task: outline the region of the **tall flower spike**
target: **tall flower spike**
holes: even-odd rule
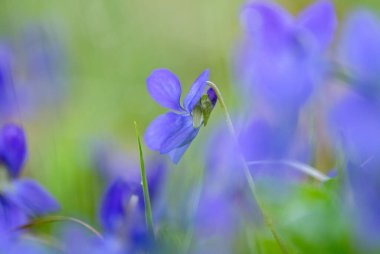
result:
[[[216,96],[209,92],[207,96],[202,100],[202,96],[207,85],[206,81],[209,79],[209,70],[207,69],[196,79],[185,98],[182,107],[180,102],[181,92],[181,85],[177,77],[171,71],[164,69],[157,69],[147,78],[147,85],[148,91],[153,99],[162,106],[173,110],[175,112],[169,112],[159,116],[149,125],[145,133],[144,138],[147,145],[150,149],[159,151],[162,154],[168,154],[170,158],[174,163],[178,163],[187,149],[198,133],[202,124],[206,125],[209,114],[216,102]]]

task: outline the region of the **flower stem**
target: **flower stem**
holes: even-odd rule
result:
[[[140,163],[141,175],[143,192],[144,196],[145,210],[146,221],[149,232],[154,236],[153,218],[152,214],[150,198],[148,184],[145,167],[142,149],[140,138],[136,121],[134,122],[135,126],[135,129],[138,143],[139,153]]]
[[[24,225],[18,227],[16,230],[20,230],[32,228],[39,225],[47,224],[57,222],[73,222],[78,224],[82,226],[87,229],[99,238],[103,240],[103,237],[100,232],[99,232],[94,228],[88,224],[78,219],[72,217],[57,215],[50,215],[52,216],[47,216],[35,219],[28,223]]]
[[[258,198],[256,187],[248,166],[246,161],[241,153],[238,153],[243,167],[244,173],[246,178],[252,194],[257,203],[259,209],[263,217],[265,223],[270,230],[273,236],[283,253],[288,253],[288,251],[275,229],[271,219],[266,213],[263,208],[263,204],[261,202]],[[213,88],[217,96],[219,103],[221,106],[227,126],[230,133],[234,141],[236,147],[238,147],[238,141],[235,129],[234,127],[228,110],[221,92],[217,86],[217,85],[210,81],[207,81],[208,85]]]

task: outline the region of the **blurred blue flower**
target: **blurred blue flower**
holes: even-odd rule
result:
[[[365,11],[357,11],[350,16],[343,30],[343,34],[339,49],[339,56],[340,62],[349,74],[349,82],[353,90],[345,92],[340,99],[336,101],[331,110],[329,116],[330,129],[333,139],[339,144],[337,148],[343,150],[347,168],[346,180],[347,194],[347,205],[349,213],[354,219],[352,220],[356,229],[356,234],[360,247],[368,252],[380,249],[380,221],[379,217],[380,209],[380,199],[378,193],[380,193],[380,159],[379,155],[380,147],[380,82],[380,23],[378,18],[372,13]]]
[[[11,102],[13,101],[11,99],[14,92],[13,82],[12,71],[12,59],[10,49],[5,45],[0,44],[0,92],[1,96],[0,103],[0,112],[2,117],[7,116],[10,112],[12,108]]]
[[[122,240],[126,244],[125,248],[132,249],[148,248],[152,240],[145,223],[145,218],[144,209],[141,209],[139,203],[143,202],[141,194],[141,185],[136,183],[126,181],[121,179],[117,179],[109,186],[104,195],[100,211],[100,220],[103,227],[108,236],[117,239]]]
[[[343,31],[343,35],[339,47],[339,56],[340,62],[349,74],[352,79],[350,82],[357,91],[368,98],[373,98],[379,100],[380,96],[380,26],[380,22],[376,15],[368,11],[355,11],[348,19]]]
[[[145,215],[145,206],[143,192],[141,184],[141,177],[137,179],[124,179],[120,177],[113,180],[104,194],[100,209],[100,221],[104,230],[108,236],[120,239],[126,243],[125,247],[129,250],[150,248],[152,241],[151,237],[146,226]],[[158,220],[160,213],[160,194],[164,185],[166,168],[164,164],[157,162],[146,168],[152,169],[148,171],[147,177],[152,208],[154,219]]]
[[[59,205],[55,199],[41,186],[36,182],[30,179],[21,179],[13,181],[0,192],[0,231],[8,231],[14,229],[27,223],[29,219],[38,216],[42,216],[56,211],[59,209]]]
[[[360,94],[350,92],[336,103],[335,107],[331,110],[329,118],[331,131],[332,131],[334,140],[340,145],[337,147],[343,150],[347,166],[347,210],[354,219],[353,221],[355,226],[357,235],[362,248],[368,249],[375,248],[380,248],[379,240],[380,236],[380,220],[378,216],[380,212],[380,199],[378,193],[380,193],[380,157],[378,156],[380,149],[380,105]]]
[[[158,150],[162,154],[168,154],[170,158],[174,163],[178,163],[192,141],[196,136],[202,124],[202,121],[194,121],[194,117],[200,118],[202,113],[198,111],[194,113],[196,106],[200,101],[206,87],[209,76],[209,70],[205,70],[196,80],[193,84],[185,98],[182,107],[180,103],[181,91],[181,85],[177,77],[171,71],[164,69],[157,69],[147,78],[147,88],[152,98],[159,104],[174,111],[158,116],[148,127],[145,133],[145,141],[148,147],[153,150]],[[214,96],[211,92],[209,96]],[[215,101],[214,97],[211,99]]]
[[[380,150],[380,105],[367,100],[366,98],[358,94],[352,93],[348,93],[345,97],[338,101],[331,111],[329,120],[331,129],[336,140],[340,140],[343,149],[349,160],[354,161],[359,164],[361,164],[369,160],[376,161],[380,161],[377,155]]]
[[[117,179],[110,184],[104,195],[103,200],[101,204],[100,215],[101,224],[106,232],[117,233],[120,229],[124,229],[125,223],[127,219],[127,215],[130,215],[130,212],[135,210],[138,206],[138,202],[142,202],[138,198],[139,194],[136,194],[141,187],[138,183],[130,182],[121,179]],[[132,198],[135,194],[135,199]]]
[[[256,97],[256,101],[261,101],[272,108],[278,114],[296,111],[308,100],[317,83],[321,81],[325,68],[322,61],[323,54],[331,42],[337,23],[334,8],[330,2],[322,0],[312,5],[302,12],[295,18],[279,6],[273,3],[258,1],[246,4],[243,8],[241,14],[241,20],[246,32],[245,38],[239,49],[237,57],[237,77],[247,87],[254,90]]]
[[[16,124],[6,124],[0,131],[0,162],[4,165],[11,180],[2,179],[3,181],[2,189],[0,191],[0,231],[8,231],[24,224],[32,217],[44,215],[55,211],[59,209],[59,206],[55,199],[43,188],[35,181],[27,178],[19,179],[18,178],[26,157],[26,140],[24,130]]]
[[[4,165],[12,177],[17,177],[20,173],[26,159],[27,153],[26,139],[25,134],[22,128],[17,125],[13,124],[5,124],[0,130],[0,163]]]

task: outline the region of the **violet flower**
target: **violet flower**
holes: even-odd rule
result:
[[[182,107],[180,102],[181,92],[181,85],[177,77],[171,71],[164,69],[157,69],[147,78],[147,88],[152,98],[159,104],[164,107],[171,109],[172,111],[159,116],[150,124],[145,133],[145,141],[148,147],[153,150],[157,150],[162,154],[168,154],[170,158],[174,163],[178,163],[181,158],[191,143],[198,133],[202,124],[206,124],[206,119],[211,111],[216,102],[215,91],[207,91],[206,101],[208,100],[210,107],[206,110],[201,102],[201,98],[207,85],[206,81],[209,79],[209,70],[205,70],[195,81],[184,99]]]
[[[379,78],[380,66],[380,20],[376,15],[368,11],[361,10],[354,13],[350,16],[343,30],[343,35],[339,45],[339,61],[349,74],[352,80],[350,82],[355,90],[367,97],[368,99],[373,98],[379,100],[380,94]]]
[[[7,169],[9,174],[13,177],[18,177],[23,166],[27,155],[26,138],[23,129],[13,124],[6,124],[0,131],[0,161]]]
[[[379,240],[380,234],[380,221],[378,216],[380,209],[378,193],[380,192],[380,174],[379,170],[380,164],[380,159],[378,155],[380,148],[380,120],[378,116],[380,115],[380,107],[375,105],[358,94],[350,94],[336,104],[330,114],[330,126],[334,135],[334,140],[339,142],[343,150],[347,163],[346,173],[347,179],[346,185],[347,189],[347,208],[344,209],[354,218],[352,221],[356,229],[356,235],[359,243],[367,249],[376,248],[380,248]]]
[[[347,165],[346,183],[348,200],[346,209],[353,217],[353,223],[356,229],[355,233],[359,244],[369,252],[380,249],[379,239],[380,235],[380,221],[379,217],[380,209],[378,193],[380,193],[380,159],[378,155],[380,150],[380,92],[379,86],[380,54],[380,24],[379,19],[369,12],[360,11],[353,14],[348,20],[347,24],[343,30],[343,38],[341,42],[339,55],[343,65],[350,73],[349,83],[352,85],[353,91],[346,91],[342,98],[336,101],[329,115],[329,123],[333,138],[340,146],[344,153]]]
[[[123,242],[124,248],[129,250],[136,249],[142,249],[149,248],[152,242],[152,240],[145,223],[145,218],[144,209],[140,207],[139,203],[143,203],[142,197],[140,194],[141,185],[133,182],[129,182],[121,179],[117,179],[109,186],[104,195],[100,211],[100,220],[104,230],[108,237],[113,238],[119,241]]]
[[[0,231],[8,231],[24,224],[32,217],[44,215],[58,210],[59,206],[57,202],[46,190],[33,180],[25,178],[21,179],[17,178],[19,175],[24,163],[26,155],[26,140],[24,132],[22,128],[14,124],[6,124],[0,131],[0,162],[5,168],[10,180],[5,181],[0,191]]]
[[[153,244],[151,236],[146,226],[145,215],[145,206],[143,192],[141,185],[141,178],[135,179],[124,179],[120,177],[113,180],[109,185],[103,197],[101,204],[99,217],[103,228],[106,234],[113,238],[121,240],[125,244],[125,248],[129,250],[148,249]],[[164,185],[166,173],[166,165],[156,161],[148,172],[147,178],[149,185],[149,190],[154,218],[158,219],[160,215],[160,194]]]
[[[337,22],[333,6],[329,1],[322,0],[312,5],[303,11],[296,17],[291,16],[286,10],[273,3],[258,1],[246,4],[243,8],[241,14],[241,19],[246,31],[246,37],[239,50],[238,55],[237,77],[251,90],[253,89],[257,96],[255,101],[262,100],[266,106],[270,106],[278,115],[298,110],[310,97],[317,83],[322,79],[325,67],[322,63],[322,56],[332,40],[333,34],[336,28]]]

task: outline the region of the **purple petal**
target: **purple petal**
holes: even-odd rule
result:
[[[17,206],[5,195],[0,194],[0,233],[3,232],[7,232],[12,229],[14,229],[19,226],[26,224],[28,220],[26,213],[25,213]]]
[[[160,105],[164,107],[179,111],[183,111],[180,104],[181,90],[181,86],[179,81],[177,77],[173,73],[166,69],[155,69],[147,79],[147,87],[148,91],[153,99]]]
[[[189,91],[184,100],[184,106],[186,110],[190,113],[191,113],[196,104],[199,102],[207,85],[206,81],[210,80],[209,79],[209,73],[210,75],[209,69],[206,69],[195,81]]]
[[[243,25],[249,33],[260,46],[264,46],[268,48],[275,49],[282,46],[283,40],[287,38],[289,34],[290,28],[293,22],[293,17],[285,10],[279,6],[275,4],[266,2],[255,2],[244,6],[241,12],[241,21]]]
[[[194,128],[192,118],[192,116],[180,115],[179,114],[176,120],[176,121],[172,124],[176,126],[175,131],[169,135],[167,139],[163,142],[160,151],[160,153],[164,154],[169,152],[173,150],[174,149],[181,147],[190,143],[194,139],[197,134],[199,130],[199,128]]]
[[[213,108],[214,107],[217,101],[217,96],[213,88],[211,86],[207,91],[207,95],[212,104]]]
[[[8,191],[8,194],[11,200],[27,214],[30,216],[39,216],[58,211],[60,207],[56,200],[41,186],[35,181],[30,179],[21,179],[13,182],[11,190]]]
[[[27,154],[26,139],[24,131],[21,127],[15,124],[6,124],[0,131],[0,162],[5,165],[9,173],[12,177],[17,177],[22,169]]]
[[[155,150],[159,150],[161,154],[167,153],[174,149],[185,145],[191,142],[195,137],[199,129],[195,129],[193,126],[192,116],[188,115],[177,114],[172,112],[162,115],[158,116],[148,127],[146,131],[144,136],[145,142],[150,149]]]
[[[171,112],[164,114],[159,116],[150,124],[146,130],[144,137],[145,142],[148,147],[153,150],[160,150],[162,145],[165,141],[171,135],[175,132],[178,127],[174,124],[181,115]]]
[[[183,146],[175,149],[169,152],[168,155],[171,160],[174,164],[177,164],[180,160],[189,147],[190,146],[190,142],[189,144]]]
[[[318,48],[322,50],[326,48],[330,43],[332,39],[337,26],[337,18],[335,12],[334,7],[330,1],[322,0],[312,5],[303,11],[299,16],[298,20],[298,24],[309,32],[317,44]]]

